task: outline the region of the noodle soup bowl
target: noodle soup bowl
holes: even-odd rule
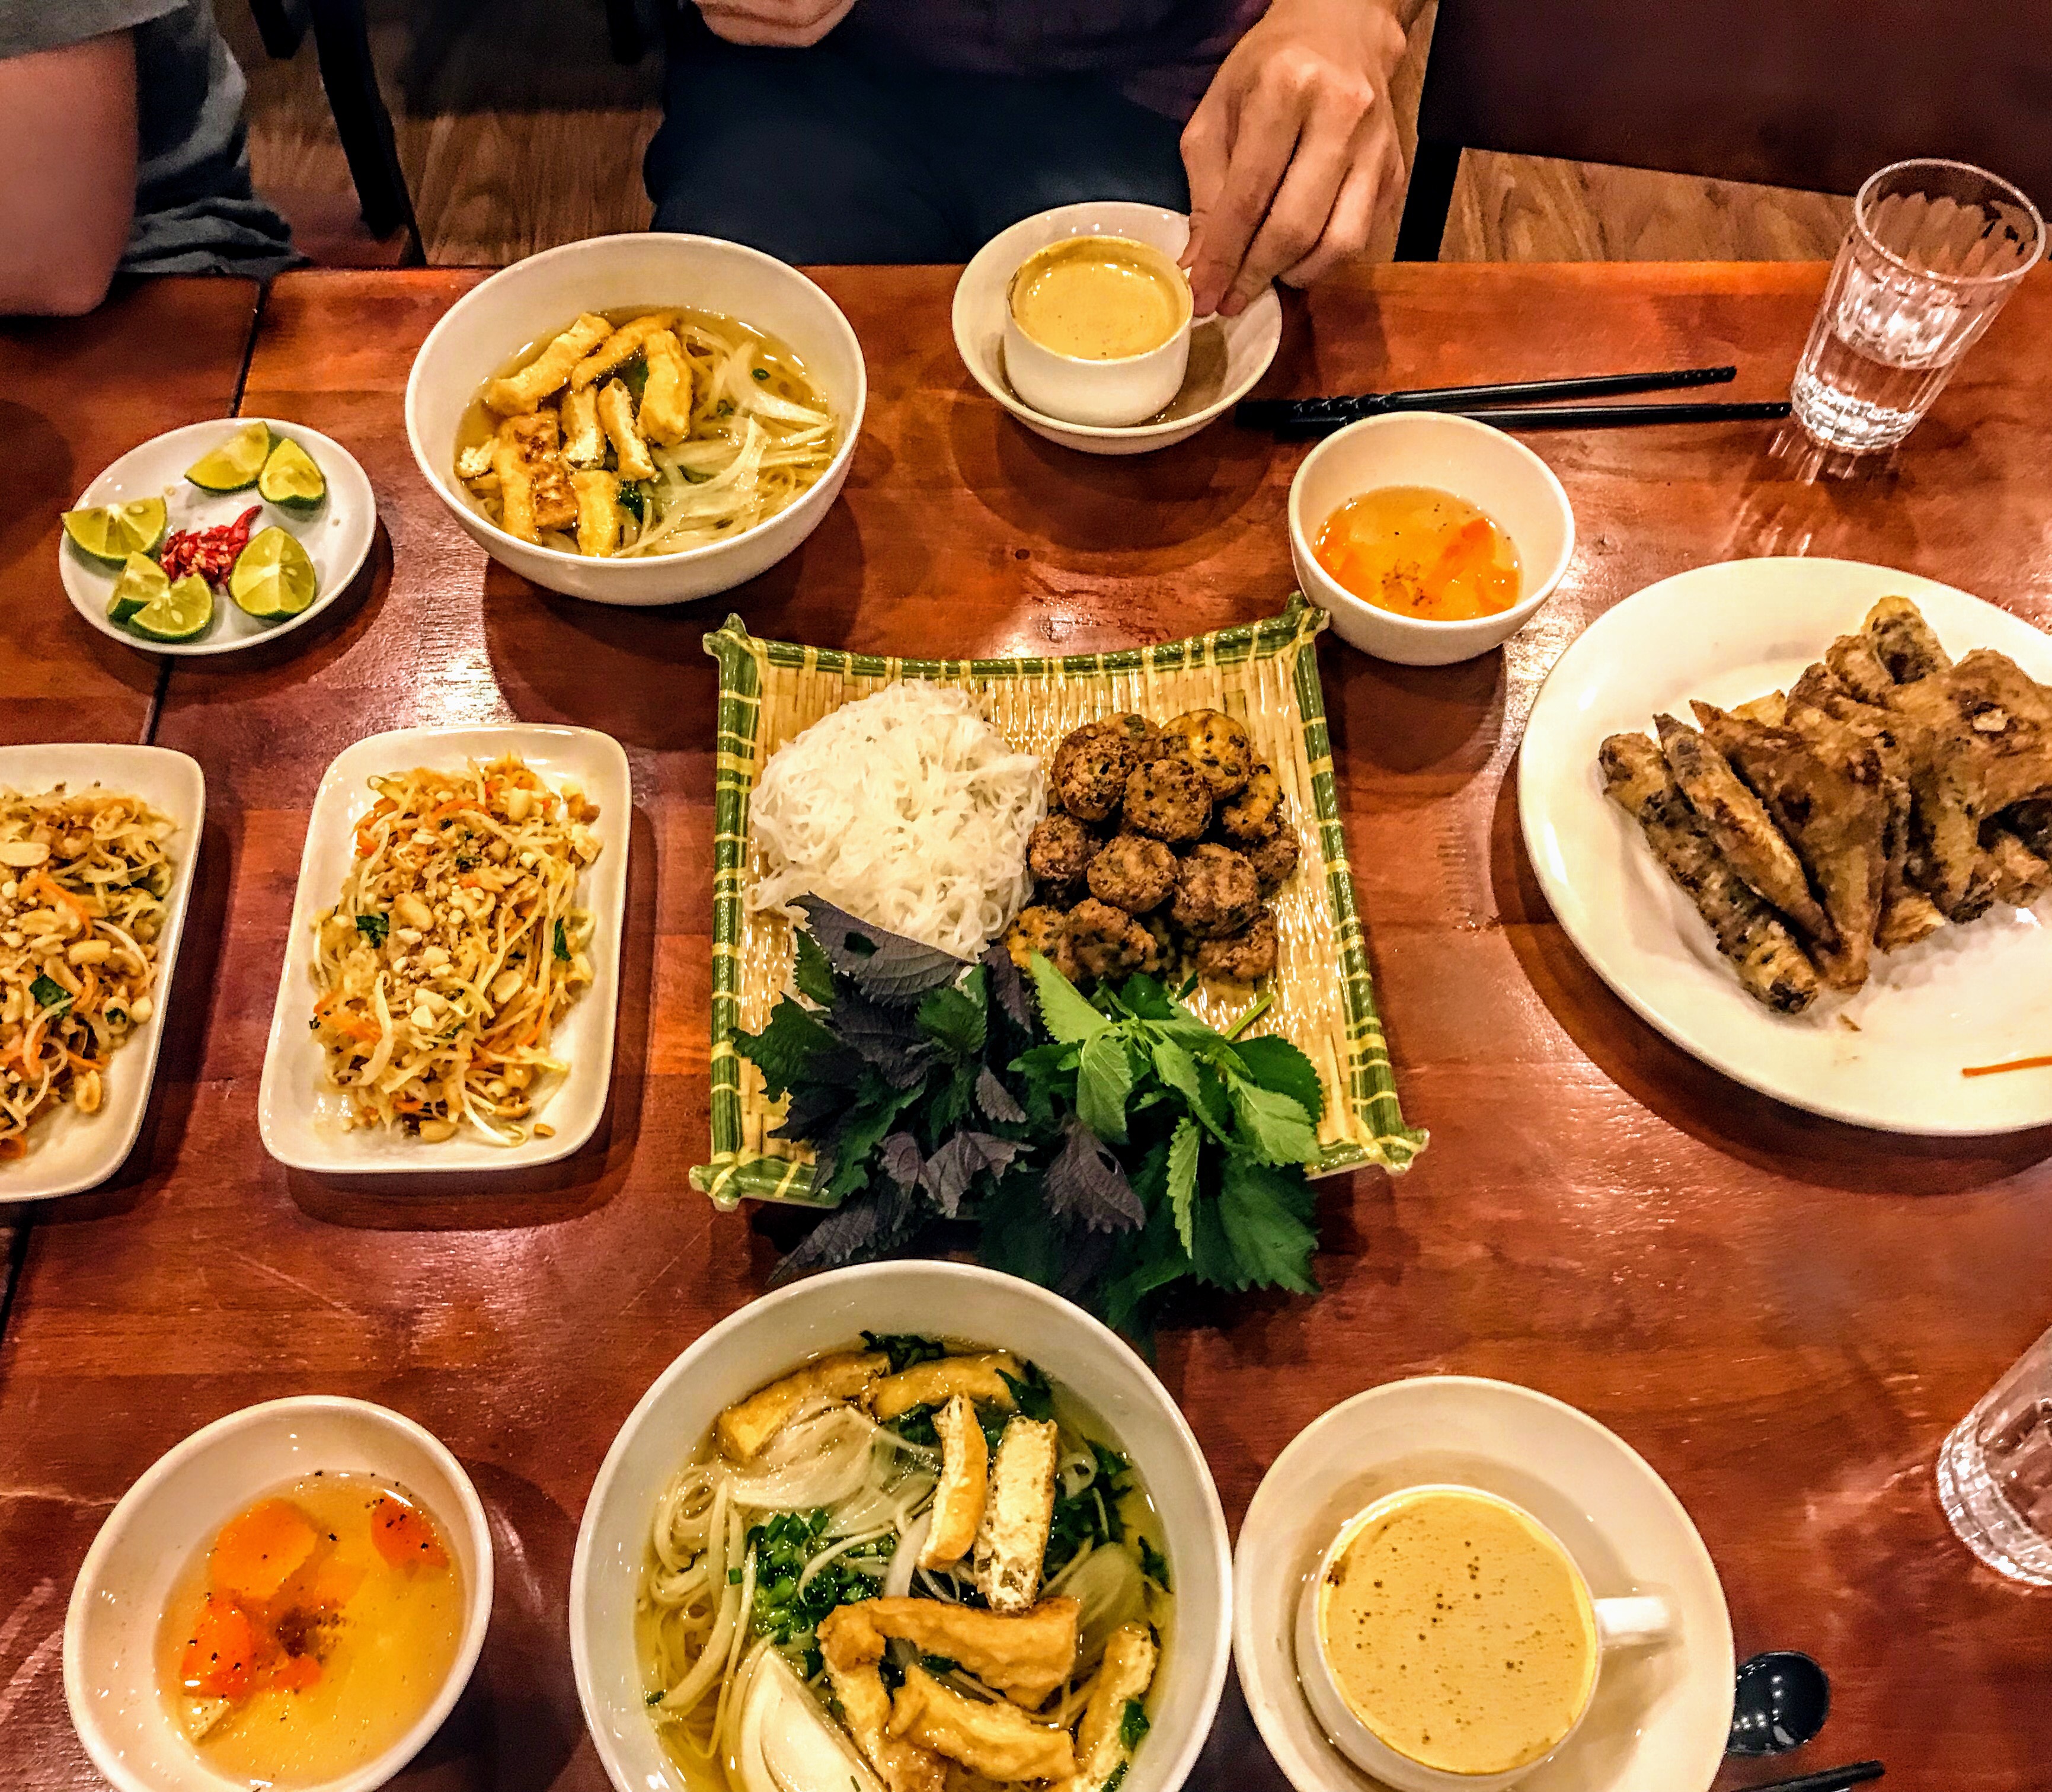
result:
[[[1011,1353],[1033,1363],[1088,1407],[1144,1482],[1161,1525],[1176,1602],[1149,1705],[1152,1727],[1134,1754],[1122,1792],[1173,1792],[1190,1773],[1208,1734],[1224,1687],[1232,1627],[1229,1548],[1220,1501],[1200,1448],[1173,1398],[1129,1346],[1083,1311],[1035,1285],[978,1267],[943,1262],[889,1262],[830,1272],[765,1296],[709,1331],[664,1371],[626,1421],[600,1469],[578,1533],[569,1602],[573,1664],[583,1712],[599,1755],[618,1792],[698,1792],[664,1750],[646,1702],[651,1682],[636,1643],[636,1610],[658,1501],[672,1477],[726,1407],[817,1356],[857,1343],[862,1332],[918,1332]]]
[[[864,415],[867,382],[860,346],[844,315],[822,289],[794,268],[758,250],[716,238],[649,231],[566,243],[519,262],[487,279],[452,306],[431,331],[415,357],[405,391],[408,441],[422,476],[462,527],[494,560],[543,588],[606,605],[648,607],[723,593],[766,571],[796,549],[820,523],[844,484]],[[733,538],[661,556],[601,559],[525,541],[495,525],[477,508],[454,474],[459,428],[482,385],[526,346],[564,328],[581,313],[633,307],[682,307],[718,314],[777,338],[795,354],[835,416],[836,450],[824,475],[786,509]]]

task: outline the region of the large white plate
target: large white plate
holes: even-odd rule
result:
[[[343,751],[327,769],[313,803],[259,1095],[260,1133],[267,1151],[293,1168],[332,1175],[492,1171],[546,1164],[575,1152],[590,1137],[606,1105],[614,1038],[632,803],[629,765],[619,743],[603,733],[577,727],[515,724],[399,730],[369,737]],[[554,1039],[570,1070],[536,1116],[555,1132],[509,1148],[493,1145],[467,1129],[436,1144],[379,1130],[345,1130],[340,1122],[347,1104],[324,1074],[324,1053],[307,1026],[316,990],[313,971],[315,918],[335,903],[351,859],[354,820],[374,801],[367,778],[417,766],[452,769],[514,753],[552,786],[574,782],[597,807],[602,853],[586,873],[579,896],[596,921],[590,949],[595,981],[571,1006]]]
[[[1188,243],[1189,221],[1184,213],[1134,202],[1094,202],[1059,207],[1024,219],[990,240],[967,264],[954,291],[951,323],[958,351],[974,379],[990,397],[1032,432],[1046,440],[1085,453],[1114,456],[1148,452],[1181,442],[1217,418],[1252,389],[1274,359],[1282,335],[1282,306],[1271,284],[1236,316],[1203,318],[1193,328],[1189,371],[1181,391],[1158,417],[1134,426],[1083,426],[1055,419],[1025,404],[1014,391],[1004,370],[1002,339],[1008,283],[1027,256],[1054,242],[1085,234],[1119,234],[1179,256]]]
[[[0,1204],[67,1195],[98,1185],[119,1168],[135,1142],[144,1117],[166,1014],[203,824],[206,784],[199,765],[185,754],[163,748],[132,745],[69,743],[0,747],[0,784],[36,796],[63,783],[75,793],[96,783],[110,792],[137,796],[175,824],[177,831],[166,843],[173,863],[165,926],[160,936],[151,1017],[132,1031],[109,1061],[100,1111],[86,1115],[69,1102],[32,1125],[25,1156],[0,1165]]]
[[[232,494],[206,493],[184,479],[185,470],[255,419],[240,417],[193,424],[153,438],[117,459],[86,488],[72,507],[81,508],[162,495],[167,503],[167,531],[213,527],[233,522],[253,506],[262,513],[251,522],[252,535],[273,524],[283,527],[303,545],[316,569],[316,595],[307,609],[297,616],[272,623],[251,616],[224,593],[217,593],[213,620],[205,634],[189,642],[150,641],[109,620],[106,609],[119,570],[92,560],[61,538],[58,548],[61,581],[77,612],[100,632],[142,652],[182,656],[225,654],[285,635],[311,621],[349,586],[366,558],[375,534],[375,502],[367,476],[348,451],[322,433],[296,423],[265,419],[275,436],[290,436],[316,461],[328,484],[323,504],[305,515],[262,502],[253,487]]]
[[[1789,684],[1842,633],[1856,630],[1876,600],[1893,593],[1913,600],[1952,655],[1983,646],[2008,654],[2033,677],[2052,682],[2052,639],[2028,624],[1962,592],[1899,570],[1833,559],[1768,558],[1713,564],[1662,581],[1630,597],[1592,624],[1564,653],[1536,700],[1522,747],[1518,794],[1524,838],[1550,904],[1575,944],[1611,988],[1640,1015],[1686,1051],[1741,1083],[1806,1110],[1884,1131],[1931,1135],[1991,1134],[2052,1123],[2052,1070],[1965,1078],[1961,1069],[2052,1051],[2052,938],[2044,913],[2001,906],[1967,927],[1948,926],[1906,952],[1877,956],[1869,985],[1850,998],[1823,996],[1802,1016],[1776,1015],[1745,993],[1691,903],[1655,861],[1636,824],[1604,796],[1596,757],[1603,738],[1621,730],[1647,730],[1662,710],[1687,720],[1691,697],[1725,707]]]
[[[1652,1469],[1623,1441],[1576,1408],[1518,1385],[1478,1378],[1439,1375],[1398,1381],[1365,1391],[1329,1411],[1294,1438],[1266,1474],[1242,1525],[1235,1559],[1235,1659],[1242,1688],[1265,1743],[1297,1792],[1376,1792],[1379,1784],[1339,1754],[1314,1717],[1296,1677],[1293,1632],[1302,1586],[1344,1520],[1388,1493],[1425,1482],[1472,1485],[1522,1505],[1561,1540],[1598,1597],[1664,1594],[1678,1612],[1677,1637],[1661,1646],[1607,1656],[1589,1714],[1568,1745],[1519,1783],[1519,1792],[1706,1792],[1722,1760],[1733,1704],[1734,1661],[1729,1614],[1713,1563],[1685,1509]]]

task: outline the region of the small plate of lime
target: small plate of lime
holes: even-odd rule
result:
[[[289,421],[235,417],[193,425],[154,438],[122,456],[92,482],[63,518],[60,574],[75,609],[101,632],[146,652],[178,655],[224,654],[276,637],[311,620],[348,588],[366,559],[375,531],[375,503],[369,482],[354,457],[328,436]]]

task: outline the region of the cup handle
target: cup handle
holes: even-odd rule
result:
[[[1600,1645],[1604,1649],[1643,1645],[1665,1640],[1672,1635],[1678,1626],[1676,1614],[1666,1599],[1656,1595],[1602,1598],[1593,1602]]]

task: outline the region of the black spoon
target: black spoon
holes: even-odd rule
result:
[[[1741,1665],[1737,1676],[1734,1710],[1726,1752],[1750,1757],[1780,1753],[1809,1742],[1823,1726],[1830,1708],[1830,1687],[1827,1674],[1812,1658],[1797,1651],[1775,1650],[1755,1655]]]

